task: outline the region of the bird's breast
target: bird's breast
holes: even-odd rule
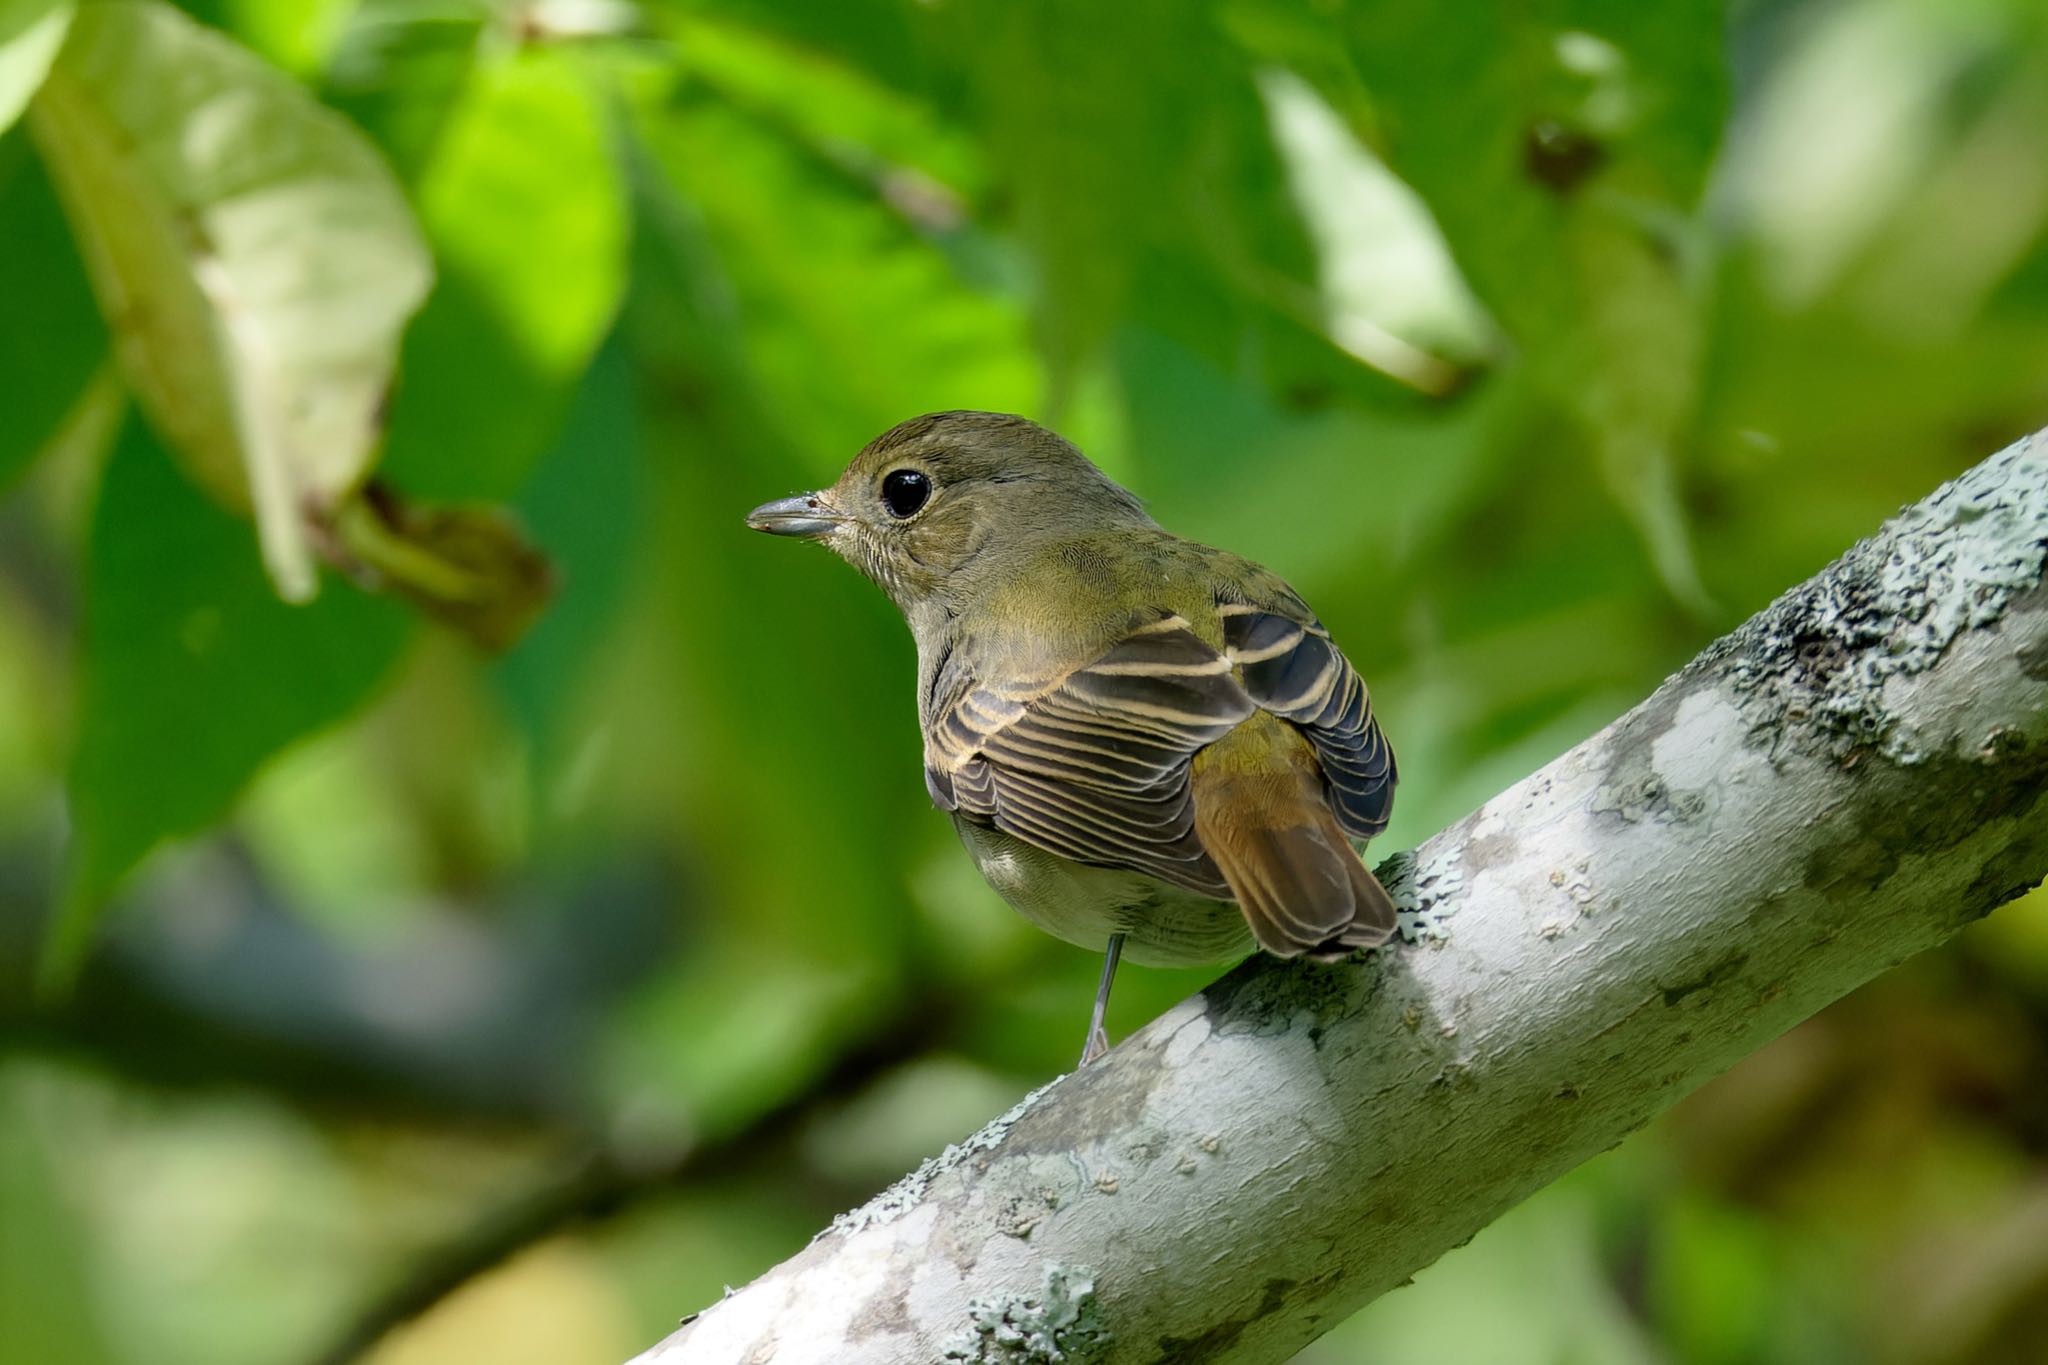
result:
[[[1182,966],[1212,964],[1241,958],[1254,947],[1244,916],[1234,902],[1205,897],[1139,873],[1078,864],[996,830],[956,816],[955,829],[985,879],[1002,898],[1037,927],[1069,943],[1100,952],[1112,932],[1127,934],[1124,956],[1141,966]]]

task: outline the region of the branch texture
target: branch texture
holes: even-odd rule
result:
[[[677,1365],[967,1361],[993,1365],[1281,1360],[1574,1165],[1607,1148],[1710,1077],[1862,983],[2020,894],[2048,873],[2048,613],[2048,437],[2036,435],[1946,486],[1722,640],[1605,730],[1383,870],[1408,907],[1404,946],[1335,967],[1255,959],[1155,1021],[1095,1065],[1057,1081],[820,1234],[806,1250],[691,1321],[639,1360]]]

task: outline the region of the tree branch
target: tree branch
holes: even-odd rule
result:
[[[1634,1130],[1691,1089],[1838,997],[2022,892],[2048,872],[2048,593],[2048,438],[2035,436],[1951,483],[1715,645],[1616,723],[1399,861],[1416,945],[1338,967],[1255,959],[1155,1021],[1096,1065],[1059,1080],[819,1235],[808,1249],[686,1324],[641,1362],[1031,1362],[1278,1361],[1432,1261],[1531,1192]]]

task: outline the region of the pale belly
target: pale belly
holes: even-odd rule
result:
[[[955,829],[986,880],[1006,901],[1040,928],[1069,943],[1101,952],[1111,932],[1127,934],[1123,957],[1140,965],[1175,966],[1210,964],[1239,958],[1252,951],[1255,943],[1236,903],[1204,897],[1138,873],[1087,867],[1064,860],[1015,838],[956,818]]]

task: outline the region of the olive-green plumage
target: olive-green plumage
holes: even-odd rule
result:
[[[1060,938],[1094,948],[1123,933],[1133,960],[1160,965],[1222,961],[1256,945],[1277,954],[1331,956],[1383,942],[1395,926],[1391,902],[1350,844],[1384,829],[1397,774],[1364,686],[1305,603],[1275,574],[1240,557],[1170,535],[1066,440],[1018,416],[958,411],[915,418],[876,438],[831,488],[756,509],[751,526],[820,541],[866,573],[901,607],[916,640],[927,784],[987,878],[1019,911]]]

